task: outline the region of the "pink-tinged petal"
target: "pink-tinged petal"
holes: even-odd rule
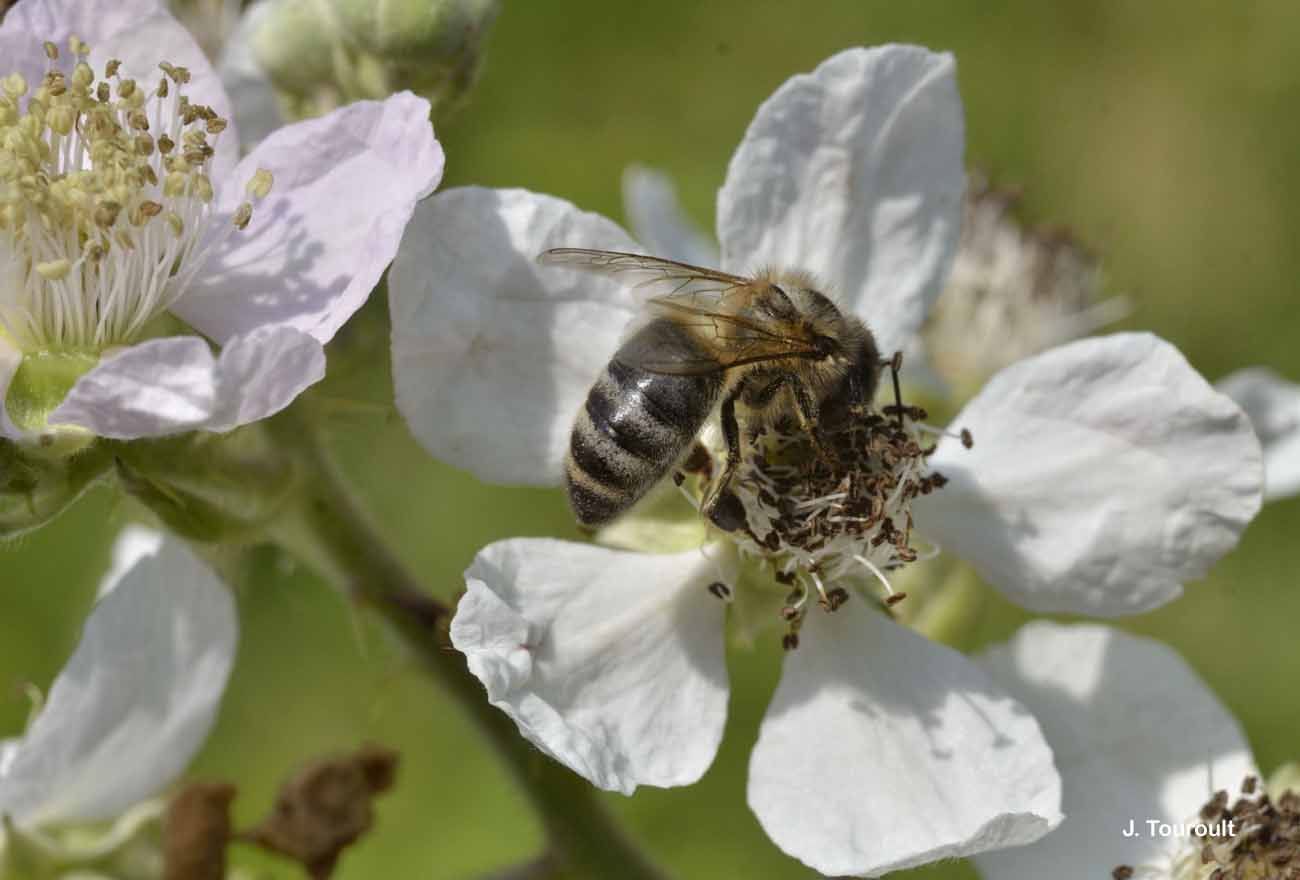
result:
[[[233,123],[232,108],[220,80],[198,44],[158,0],[25,0],[8,11],[0,31],[0,74],[9,73],[11,52],[17,58],[21,70],[34,88],[48,66],[41,45],[47,39],[59,48],[64,69],[70,69],[68,39],[74,35],[91,47],[90,64],[100,76],[109,58],[121,61],[121,77],[135,78],[142,87],[152,91],[162,76],[160,61],[188,69],[192,78],[183,91],[194,104],[208,105],[220,116]],[[216,151],[211,168],[214,179],[226,175],[238,159],[238,137],[233,125],[213,141]]]
[[[728,688],[723,646],[724,605],[706,591],[714,568],[699,551],[660,556],[610,550],[596,546],[541,539],[516,539],[496,543],[482,550],[466,573],[467,587],[451,626],[452,643],[467,656],[470,671],[484,683],[489,701],[516,721],[522,734],[543,751],[601,788],[631,794],[639,785],[678,786],[697,781],[713,760],[724,728]]]
[[[173,337],[147,341],[110,356],[78,380],[61,405],[49,417],[50,424],[74,424],[105,438],[126,439],[161,436],[196,430],[223,432],[264,418],[286,407],[299,393],[325,376],[325,356],[319,341],[290,327],[266,327],[230,341],[215,357],[206,341],[196,337]]]
[[[1217,383],[1216,387],[1240,405],[1250,420],[1262,445],[1265,465],[1265,500],[1276,500],[1300,493],[1300,385],[1285,380],[1270,369],[1255,367],[1237,371]]]
[[[29,827],[105,820],[158,793],[182,771],[203,742],[213,723],[232,665],[238,635],[234,603],[224,585],[179,541],[167,540],[153,553],[142,556],[94,607],[75,652],[53,684],[46,705],[9,754],[0,773],[0,812]]]
[[[268,325],[293,327],[325,343],[365,301],[392,259],[418,200],[428,195],[440,181],[445,159],[428,119],[429,102],[404,91],[385,100],[356,102],[326,115],[283,127],[262,141],[219,186],[214,234],[221,237],[213,256],[173,311],[219,343]],[[258,169],[270,170],[275,182],[268,196],[255,204],[251,221],[244,231],[229,230],[230,217],[249,197],[245,188]]]
[[[429,453],[493,483],[551,485],[560,483],[571,427],[590,387],[617,348],[619,336],[638,308],[631,293],[616,280],[569,268],[538,265],[537,256],[549,247],[572,246],[624,250],[637,247],[616,224],[558,199],[521,190],[498,190],[470,187],[441,192],[418,209],[389,275],[393,368],[397,405],[414,435]]]
[[[1035,841],[1060,823],[1060,783],[1047,742],[1032,715],[965,657],[890,621],[859,602],[852,602],[830,615],[814,609],[803,624],[799,648],[787,654],[781,681],[763,722],[751,757],[748,801],[766,832],[781,849],[825,875],[879,876],[885,872]]]
[[[1119,865],[1162,864],[1175,841],[1152,834],[1146,820],[1174,823],[1197,821],[1197,812],[1218,788],[1235,792],[1245,777],[1255,772],[1250,751],[1239,724],[1186,664],[1169,646],[1103,626],[1035,622],[1023,627],[1010,643],[987,650],[980,661],[988,673],[1040,719],[1062,777],[1067,820],[1059,829],[1031,846],[976,856],[975,862],[988,880],[1093,880],[1108,877]],[[1135,835],[1126,836],[1133,819]]]
[[[718,194],[718,232],[725,269],[741,272],[773,266],[811,271],[837,302],[866,320],[886,353],[906,348],[939,293],[957,245],[965,180],[963,160],[964,123],[952,56],[910,46],[891,45],[872,49],[851,49],[831,57],[811,73],[790,78],[760,107],[729,166],[726,182]]]
[[[1199,578],[1234,545],[1260,506],[1263,474],[1260,447],[1245,415],[1230,399],[1214,390],[1171,345],[1150,334],[1119,334],[1074,342],[1021,361],[999,372],[954,420],[953,427],[971,430],[975,446],[968,451],[955,438],[944,438],[930,463],[951,481],[942,490],[918,500],[914,508],[918,527],[945,550],[970,561],[983,578],[1029,610],[1114,616],[1144,612],[1179,597],[1184,583]]]

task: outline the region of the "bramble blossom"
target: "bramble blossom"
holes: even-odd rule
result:
[[[0,434],[24,442],[95,436],[128,439],[198,430],[225,431],[275,413],[324,374],[323,345],[365,300],[390,260],[417,200],[432,191],[441,176],[443,157],[428,121],[428,102],[408,94],[346,106],[325,117],[281,128],[240,161],[227,95],[196,43],[156,0],[23,0],[0,23],[0,55],[5,66],[0,103],[0,349]]]
[[[752,444],[734,481],[749,525],[729,534],[707,528],[670,486],[597,535],[597,545],[520,537],[487,546],[472,563],[451,635],[493,701],[541,749],[603,788],[630,793],[639,785],[673,786],[695,782],[711,763],[722,733],[729,690],[722,643],[725,618],[787,621],[785,668],[751,756],[748,801],[776,845],[823,873],[864,875],[1031,842],[1060,822],[1059,781],[1043,734],[1031,715],[972,662],[877,613],[873,587],[940,549],[968,560],[985,579],[1028,608],[1108,615],[1135,613],[1169,601],[1232,546],[1260,504],[1260,450],[1242,412],[1201,378],[1170,345],[1148,334],[1123,334],[1064,345],[1001,370],[953,421],[954,430],[936,433],[913,408],[868,416],[842,435],[844,456],[827,470],[798,431]],[[617,225],[559,199],[524,191],[465,188],[440,193],[418,210],[389,275],[397,406],[429,452],[493,482],[558,486],[574,417],[640,306],[642,294],[608,277],[536,263],[538,253],[559,246],[641,251]],[[744,274],[771,265],[807,270],[839,305],[867,322],[885,354],[913,346],[957,247],[964,184],[962,116],[951,57],[912,46],[846,50],[785,84],[762,105],[732,160],[717,201],[722,270]],[[709,466],[676,476],[693,504],[709,488]]]

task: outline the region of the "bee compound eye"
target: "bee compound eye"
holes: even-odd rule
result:
[[[824,358],[829,357],[834,354],[839,350],[839,346],[834,339],[825,335],[819,334],[814,336],[813,341],[813,346],[819,357]]]

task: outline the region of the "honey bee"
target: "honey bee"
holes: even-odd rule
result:
[[[539,262],[596,271],[620,278],[649,293],[641,320],[636,321],[591,389],[574,422],[565,468],[569,502],[579,522],[591,528],[608,523],[634,504],[687,455],[712,412],[718,410],[728,457],[700,510],[717,527],[730,532],[746,526],[744,507],[728,487],[741,461],[741,417],[752,432],[791,417],[809,434],[815,449],[825,456],[821,433],[834,430],[872,403],[884,364],[872,333],[858,318],[842,313],[802,272],[767,272],[745,277],[656,257],[609,251],[559,247],[542,253]]]

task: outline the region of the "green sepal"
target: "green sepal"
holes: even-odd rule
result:
[[[201,432],[157,440],[143,440],[109,444],[116,472],[123,489],[153,511],[170,530],[187,539],[204,542],[238,541],[260,532],[282,509],[295,484],[292,463],[273,445],[260,425],[253,424],[223,435]]]
[[[40,446],[23,446],[0,438],[0,539],[15,537],[45,525],[74,502],[110,469],[112,459],[92,437],[90,444],[73,455],[51,456],[48,449]]]
[[[164,803],[154,800],[137,805],[108,825],[89,825],[82,827],[62,827],[52,830],[31,830],[18,827],[6,816],[0,829],[0,880],[155,880],[163,875],[161,832]]]

